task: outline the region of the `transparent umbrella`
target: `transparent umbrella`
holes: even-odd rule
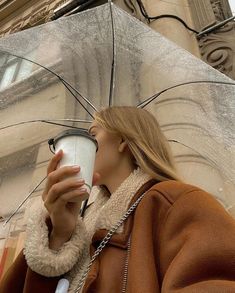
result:
[[[0,172],[1,176],[0,213],[3,218],[9,216],[25,197],[28,189],[32,191],[26,198],[39,191],[49,153],[45,155],[45,148],[48,139],[54,136],[63,129],[73,127],[87,127],[95,111],[109,105],[129,105],[146,108],[156,116],[171,145],[180,172],[187,181],[201,186],[216,196],[229,209],[235,204],[234,191],[234,106],[235,82],[168,40],[114,5],[110,3],[64,18],[0,39]]]

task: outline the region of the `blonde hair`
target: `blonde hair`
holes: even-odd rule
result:
[[[134,107],[122,106],[117,107],[113,106],[102,110],[95,114],[95,121],[108,131],[119,135],[126,141],[131,152],[135,160],[136,165],[140,167],[143,171],[159,181],[174,180],[180,180],[177,174],[167,140],[162,132],[158,123],[154,116],[146,110]]]

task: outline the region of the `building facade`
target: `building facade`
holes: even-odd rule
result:
[[[232,14],[227,0],[176,0],[172,2],[157,0],[136,1],[130,0],[118,0],[114,3],[159,33],[229,77],[235,80],[235,41],[235,24],[231,21],[208,34],[204,34],[198,37],[196,32],[200,32],[229,18]],[[47,138],[48,134],[53,135],[62,129],[56,125],[52,130],[45,126],[41,128],[40,136],[35,142],[22,140],[16,145],[10,141],[11,131],[6,132],[4,139],[0,144],[0,173],[1,177],[0,188],[0,196],[1,206],[0,210],[1,224],[14,210],[17,205],[24,199],[25,195],[31,191],[45,175],[47,165],[51,155],[48,151]],[[10,34],[52,21],[56,12],[63,11],[67,4],[74,1],[58,0],[53,1],[17,0],[0,0],[0,36],[4,37]],[[178,168],[184,176],[189,181],[200,186],[200,180],[206,176],[209,184],[202,187],[217,195],[217,198],[223,200],[223,195],[232,201],[230,193],[231,187],[225,182],[222,177],[203,162],[202,158],[198,158],[190,151],[178,146],[174,150],[174,154],[179,158],[187,157],[187,160],[178,159]],[[1,258],[0,271],[0,278],[15,258],[23,246],[25,233],[25,223],[27,219],[27,211],[23,207],[4,228],[0,227],[0,254]],[[43,88],[42,84],[33,94],[35,101],[24,99],[23,103],[18,103],[17,107],[12,114],[7,107],[0,109],[0,118],[11,122],[11,118],[18,112],[19,118],[23,107],[28,107],[29,111],[37,109],[39,113],[46,110],[41,106],[43,99],[56,101],[59,106],[54,110],[63,116],[70,106],[72,109],[75,105],[69,105],[64,87],[52,80],[49,88]],[[22,78],[34,70],[23,62],[13,58],[9,58],[3,54],[0,58],[0,64],[4,70],[0,74],[0,100],[11,95],[14,91],[13,82],[20,82]],[[168,123],[165,113],[169,113],[169,106],[173,111],[171,119],[176,119],[179,109],[179,104],[174,101],[169,101],[154,109],[155,113],[160,118],[162,123]],[[32,195],[32,200],[40,195],[43,188],[43,183]],[[105,1],[94,1],[91,5],[83,8],[86,9],[101,4]],[[193,114],[193,106],[186,102],[183,106]],[[184,170],[188,170],[188,166],[193,170],[192,181]],[[29,130],[29,137],[34,136],[34,130],[32,126]],[[14,171],[20,168],[24,170],[19,174]],[[235,216],[235,207],[229,211]],[[170,14],[178,18],[169,17]],[[23,93],[25,88],[21,84]],[[21,182],[28,182],[27,186]],[[149,19],[154,16],[158,19]],[[184,22],[186,26],[180,20]]]

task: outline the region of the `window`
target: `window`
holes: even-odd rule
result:
[[[0,90],[4,89],[11,85],[13,83],[24,79],[30,75],[33,69],[33,63],[23,59],[15,57],[9,54],[0,54]],[[33,56],[33,52],[29,54],[28,53],[27,58],[29,58]]]

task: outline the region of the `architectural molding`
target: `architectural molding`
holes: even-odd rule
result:
[[[66,4],[69,0],[51,0],[53,1],[46,0],[38,2],[27,0],[11,0],[11,7],[8,1],[4,0],[0,1],[0,20],[1,18],[0,24],[3,23],[2,27],[4,27],[4,18],[9,14],[14,13],[21,7],[27,3],[33,2],[32,3],[33,10],[29,9],[20,14],[16,14],[13,21],[5,21],[8,25],[6,28],[0,29],[0,37],[6,36],[6,35],[17,32],[21,30],[25,29],[51,21],[51,18],[54,12],[54,10]],[[134,16],[140,19],[140,14],[137,7],[137,4],[130,0],[116,0],[117,4],[124,9]],[[1,2],[2,4],[2,10],[1,7]]]
[[[12,153],[9,155],[0,157],[0,173],[1,177],[6,176],[10,173],[15,171],[16,169],[25,167],[29,168],[34,166],[37,156],[39,145],[33,145],[24,149],[18,150],[14,153]]]
[[[230,77],[230,78],[235,79],[234,57],[235,57],[235,26],[234,22],[230,22],[222,27],[210,33],[204,35],[198,38],[198,42],[202,59],[207,63],[216,69]],[[232,13],[229,5],[228,0],[193,0],[194,4],[191,7],[192,13],[194,16],[194,20],[196,19],[195,15],[197,14],[198,19],[202,18],[206,19],[204,14],[206,13],[211,15],[211,11],[214,15],[214,23],[213,21],[204,26],[200,23],[196,21],[195,24],[199,26],[201,25],[200,30],[209,26],[213,24],[218,23],[232,16]],[[201,8],[206,5],[209,10],[205,11],[205,6],[204,8],[204,12],[201,12],[201,9],[196,11],[195,12],[196,8],[200,6]],[[207,21],[210,20],[208,16]],[[201,13],[201,16],[198,14]]]
[[[210,0],[213,11],[217,21],[222,21],[232,16],[232,14],[228,0]]]
[[[14,14],[18,14],[21,8],[27,4],[29,3],[27,2],[32,2],[32,0],[18,0],[2,1],[0,0],[0,22],[1,24],[10,16]],[[9,22],[9,19],[8,20]]]
[[[5,21],[9,25],[1,30],[0,31],[0,37],[13,33],[50,21],[51,17],[53,14],[54,9],[63,4],[65,0],[60,1],[56,0],[52,1],[46,0],[34,3],[36,1],[31,1],[32,3],[32,7],[18,14],[14,17],[14,21]],[[0,26],[4,27],[4,17],[8,15],[8,9],[10,13],[16,12],[19,7],[19,2],[21,1],[14,0],[12,4],[11,11],[7,5],[4,10],[4,6],[0,11],[0,17],[2,15],[1,19],[3,19],[1,22],[3,24]],[[20,2],[22,7],[27,2],[31,2],[24,0]],[[1,1],[0,4],[1,6]]]
[[[235,24],[232,23],[228,24],[222,29],[214,33],[209,34],[201,37],[199,41],[199,46],[203,60],[216,69],[230,77],[230,78],[235,79],[235,69],[234,65],[235,47]]]
[[[47,5],[40,9],[35,12],[34,13],[29,19],[28,24],[29,27],[32,27],[40,24],[43,23],[47,22],[49,18],[48,17],[48,16],[53,14],[53,10],[50,10],[49,8],[49,4],[47,4]]]
[[[15,1],[13,0],[1,0],[0,3],[0,11],[5,8],[10,4]]]
[[[201,31],[206,28],[216,23],[216,19],[210,0],[190,0],[189,2],[191,10],[192,17],[194,22],[195,29],[198,31]]]
[[[48,71],[42,68],[40,68],[35,71],[28,77],[25,79],[15,82],[5,89],[0,90],[1,97],[1,101],[0,110],[6,108],[17,101],[19,101],[34,95],[42,90],[55,83],[60,82],[57,76],[52,74]],[[59,75],[62,74],[61,62],[59,61],[54,64],[47,67],[52,71],[55,72]]]

